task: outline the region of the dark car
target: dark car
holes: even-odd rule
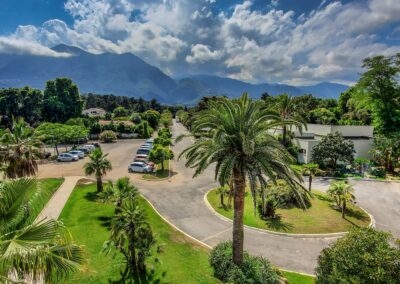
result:
[[[101,148],[100,144],[96,142],[93,142],[88,144],[95,146],[97,148]]]
[[[145,149],[141,148],[137,150],[136,154],[144,154],[148,155],[150,151],[150,149]]]

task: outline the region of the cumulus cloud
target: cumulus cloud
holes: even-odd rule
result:
[[[184,0],[67,0],[64,7],[74,19],[73,25],[69,26],[57,19],[47,21],[40,26],[20,26],[13,35],[0,37],[0,52],[30,53],[49,56],[67,56],[56,53],[48,48],[60,43],[78,46],[93,53],[112,52],[119,53],[132,52],[169,73],[179,75],[190,73],[212,73],[250,81],[283,82],[297,84],[325,81],[354,81],[360,69],[360,63],[363,58],[377,54],[390,54],[399,51],[400,47],[385,42],[380,34],[385,28],[391,27],[394,31],[400,29],[400,0],[377,0],[355,1],[345,4],[339,1],[324,1],[311,12],[299,15],[292,11],[279,10],[279,0],[273,0],[266,2],[269,9],[265,11],[255,9],[254,1],[246,0],[234,5],[231,10],[218,12],[212,8],[220,3],[215,0],[188,1]],[[398,34],[390,31],[387,37],[393,37]]]

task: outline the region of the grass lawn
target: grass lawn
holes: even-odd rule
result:
[[[53,195],[61,185],[63,183],[64,179],[60,178],[50,178],[48,179],[39,179],[38,182],[40,182],[43,190],[44,190],[48,193],[43,200],[40,205],[43,209],[44,207]],[[35,188],[32,187],[30,190],[32,195],[35,191]],[[34,216],[35,218],[38,216]]]
[[[114,206],[110,204],[97,203],[94,199],[96,189],[95,185],[79,185],[75,189],[68,201],[60,217],[69,229],[76,242],[84,246],[89,260],[86,270],[76,275],[70,279],[69,283],[109,283],[110,279],[115,281],[119,279],[119,272],[123,267],[121,255],[117,255],[114,259],[111,255],[105,255],[101,252],[103,244],[109,237],[109,232],[107,228],[109,219],[114,213]],[[212,270],[208,263],[208,251],[204,248],[199,246],[188,239],[182,234],[176,231],[163,221],[159,216],[143,198],[140,202],[146,212],[153,230],[158,240],[157,245],[162,245],[163,252],[159,254],[154,253],[154,255],[149,263],[148,268],[155,267],[154,280],[147,283],[157,283],[157,279],[162,283],[221,283],[212,276]],[[155,264],[154,257],[158,257],[161,264]]]
[[[255,217],[254,212],[252,198],[250,193],[246,192],[245,202],[244,223],[249,226],[275,231],[291,233],[330,233],[347,231],[354,226],[368,226],[370,221],[369,216],[357,206],[349,205],[346,219],[343,219],[340,212],[332,207],[333,201],[326,194],[317,191],[313,191],[314,198],[311,200],[312,206],[306,210],[298,209],[300,208],[280,209],[277,210],[278,218],[274,220],[264,220],[260,218],[258,214]],[[219,213],[228,218],[233,219],[233,209],[220,207],[220,196],[216,188],[208,193],[207,198],[212,207]]]
[[[289,284],[311,284],[315,283],[315,277],[305,275],[293,272],[283,271],[282,272],[283,276],[287,279]]]
[[[161,169],[161,164],[158,165],[157,170],[155,173],[148,174],[144,174],[142,177],[146,180],[155,180],[168,178],[170,173],[169,170],[169,165],[170,161],[169,160],[165,160],[164,163],[164,170]]]

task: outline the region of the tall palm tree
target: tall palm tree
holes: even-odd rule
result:
[[[305,119],[300,113],[297,108],[293,97],[286,94],[281,94],[277,99],[277,103],[273,107],[278,114],[280,118],[282,123],[281,128],[282,126],[282,143],[285,147],[289,145],[288,136],[288,132],[290,127],[292,126],[296,127],[300,131],[302,131],[303,127],[306,128],[307,124]]]
[[[0,184],[0,282],[5,281],[15,281],[19,282],[27,280],[34,281],[43,281],[46,283],[53,283],[61,281],[79,269],[80,264],[84,261],[81,247],[74,244],[69,234],[63,224],[55,220],[46,220],[36,221],[34,220],[42,207],[43,199],[48,193],[43,190],[38,182],[32,179],[25,179],[7,181]]]
[[[300,174],[293,171],[289,166],[293,162],[293,158],[276,138],[271,134],[275,128],[281,124],[280,119],[268,111],[264,103],[260,101],[252,101],[245,92],[241,97],[235,100],[231,100],[224,98],[210,102],[208,109],[195,114],[192,126],[192,135],[197,138],[195,143],[183,151],[179,156],[186,158],[186,166],[195,168],[195,176],[199,175],[212,164],[216,164],[215,171],[215,177],[222,186],[228,184],[231,178],[233,179],[234,199],[233,244],[233,262],[239,265],[243,262],[243,246],[244,238],[243,219],[246,182],[249,182],[255,209],[257,200],[257,185],[265,186],[268,179],[275,181],[279,178],[285,180],[293,190],[297,190],[301,178]],[[182,136],[176,140],[182,140]]]
[[[16,178],[35,175],[38,169],[38,166],[36,160],[40,158],[43,144],[34,134],[34,130],[27,125],[22,118],[13,122],[12,129],[5,130],[0,138],[0,161],[4,166],[3,170],[6,178]]]
[[[323,171],[319,169],[319,165],[317,164],[306,164],[303,166],[302,173],[304,175],[308,175],[309,183],[308,188],[311,193],[312,186],[312,183],[313,179],[317,174],[322,173],[323,173]]]
[[[339,207],[341,207],[342,214],[342,218],[345,218],[345,214],[347,206],[347,203],[355,200],[355,196],[353,195],[354,191],[354,188],[349,184],[346,182],[341,181],[337,182],[332,182],[327,192],[336,202]]]
[[[96,177],[97,187],[97,191],[98,193],[103,191],[103,189],[102,176],[106,174],[107,172],[112,170],[112,166],[111,163],[107,158],[108,154],[103,154],[101,149],[97,148],[89,155],[90,161],[84,165],[85,174],[88,175],[93,175],[93,173]]]

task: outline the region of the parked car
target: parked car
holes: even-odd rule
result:
[[[85,153],[86,155],[90,153],[92,151],[90,149],[82,146],[75,149],[76,150],[81,151]]]
[[[96,149],[97,148],[93,145],[89,144],[85,144],[83,147],[90,149],[90,151],[92,151]]]
[[[57,160],[57,161],[62,162],[68,162],[75,161],[79,160],[79,157],[76,155],[75,155],[68,153],[62,153],[58,155]]]
[[[138,157],[137,155],[134,159],[134,162],[142,162],[148,165],[154,169],[155,164],[152,162],[148,161],[148,158],[142,157]]]
[[[97,142],[93,142],[88,144],[91,145],[95,146],[95,148],[101,148],[100,144]]]
[[[154,143],[154,139],[152,138],[150,138],[146,140],[145,143],[149,143],[153,144]]]
[[[136,153],[137,154],[144,154],[148,155],[150,153],[150,149],[139,148]]]
[[[77,155],[79,158],[83,158],[85,157],[85,153],[83,151],[77,150],[73,150],[69,152],[69,153],[73,155]]]
[[[141,149],[147,149],[151,150],[153,148],[150,146],[146,145],[142,145],[138,148]]]
[[[135,172],[144,173],[148,173],[153,171],[153,168],[146,164],[147,163],[141,162],[134,162],[128,166],[128,172],[132,173]]]

